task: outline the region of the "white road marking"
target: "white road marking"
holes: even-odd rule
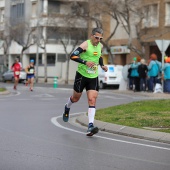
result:
[[[35,97],[42,97],[40,98],[46,97],[53,98],[54,96],[46,93],[44,94],[40,94],[32,96]]]
[[[117,142],[126,143],[128,144],[141,146],[153,148],[164,150],[166,150],[170,151],[170,148],[161,147],[157,146],[144,144],[140,143],[131,142],[122,140],[114,139],[110,138],[97,135],[94,136],[98,138],[114,141]],[[86,133],[79,131],[69,128],[65,127],[60,124],[59,123],[57,120],[58,119],[62,117],[63,116],[57,116],[59,117],[55,117],[51,118],[51,122],[56,126],[63,129],[78,133],[85,135]],[[82,113],[76,113],[74,114],[70,114],[73,115],[77,115]]]
[[[104,98],[117,99],[123,99],[125,98],[121,98],[114,96],[116,97],[112,96],[104,96]]]

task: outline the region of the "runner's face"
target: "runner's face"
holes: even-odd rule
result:
[[[103,39],[102,34],[98,33],[95,33],[95,35],[91,35],[91,41],[94,46],[97,46],[99,42]]]

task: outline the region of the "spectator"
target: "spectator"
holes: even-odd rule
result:
[[[133,60],[133,63],[131,65],[131,70],[132,68],[131,72],[130,76],[131,76],[134,82],[135,88],[134,90],[133,88],[134,92],[136,91],[140,91],[140,82],[138,70],[138,66],[140,65],[140,57],[136,58],[136,56]]]
[[[147,82],[146,84],[147,79],[147,75],[148,69],[146,65],[145,59],[141,59],[140,63],[141,62],[142,63],[138,66],[138,70],[140,81],[140,91],[146,91],[146,86]]]
[[[134,82],[133,81],[133,77],[131,77],[131,72],[132,70],[131,65],[133,62],[128,65],[129,66],[128,69],[128,77],[127,75],[128,81],[128,88],[129,90],[133,90],[133,86]]]
[[[164,92],[166,93],[170,93],[170,57],[166,57],[165,60],[166,64],[165,62],[164,66],[162,70],[164,73],[163,75],[162,73],[162,77],[164,81]]]
[[[148,75],[149,79],[148,84],[148,90],[149,92],[153,92],[154,90],[155,84],[156,84],[158,79],[158,75],[161,69],[160,61],[159,63],[157,60],[157,55],[153,53],[152,55],[151,53],[150,60],[148,67]]]

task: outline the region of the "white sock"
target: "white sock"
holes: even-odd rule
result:
[[[68,100],[67,104],[67,108],[70,108],[73,103],[70,98],[71,98],[71,96]]]
[[[88,109],[88,113],[89,123],[94,123],[95,111],[96,111],[95,107],[89,107]]]

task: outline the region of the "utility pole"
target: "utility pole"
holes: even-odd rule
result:
[[[39,24],[38,26],[39,22],[38,24],[39,21],[37,21],[37,42],[36,46],[37,44],[36,53],[36,83],[38,83],[38,74],[39,60],[39,47],[38,43],[40,35],[39,37]]]
[[[38,83],[38,74],[39,60],[39,44],[40,38],[39,23],[39,16],[40,18],[39,13],[39,0],[37,0],[37,36],[36,37],[37,41],[36,46],[37,44],[36,53],[36,75],[35,80],[36,78],[36,83]]]

